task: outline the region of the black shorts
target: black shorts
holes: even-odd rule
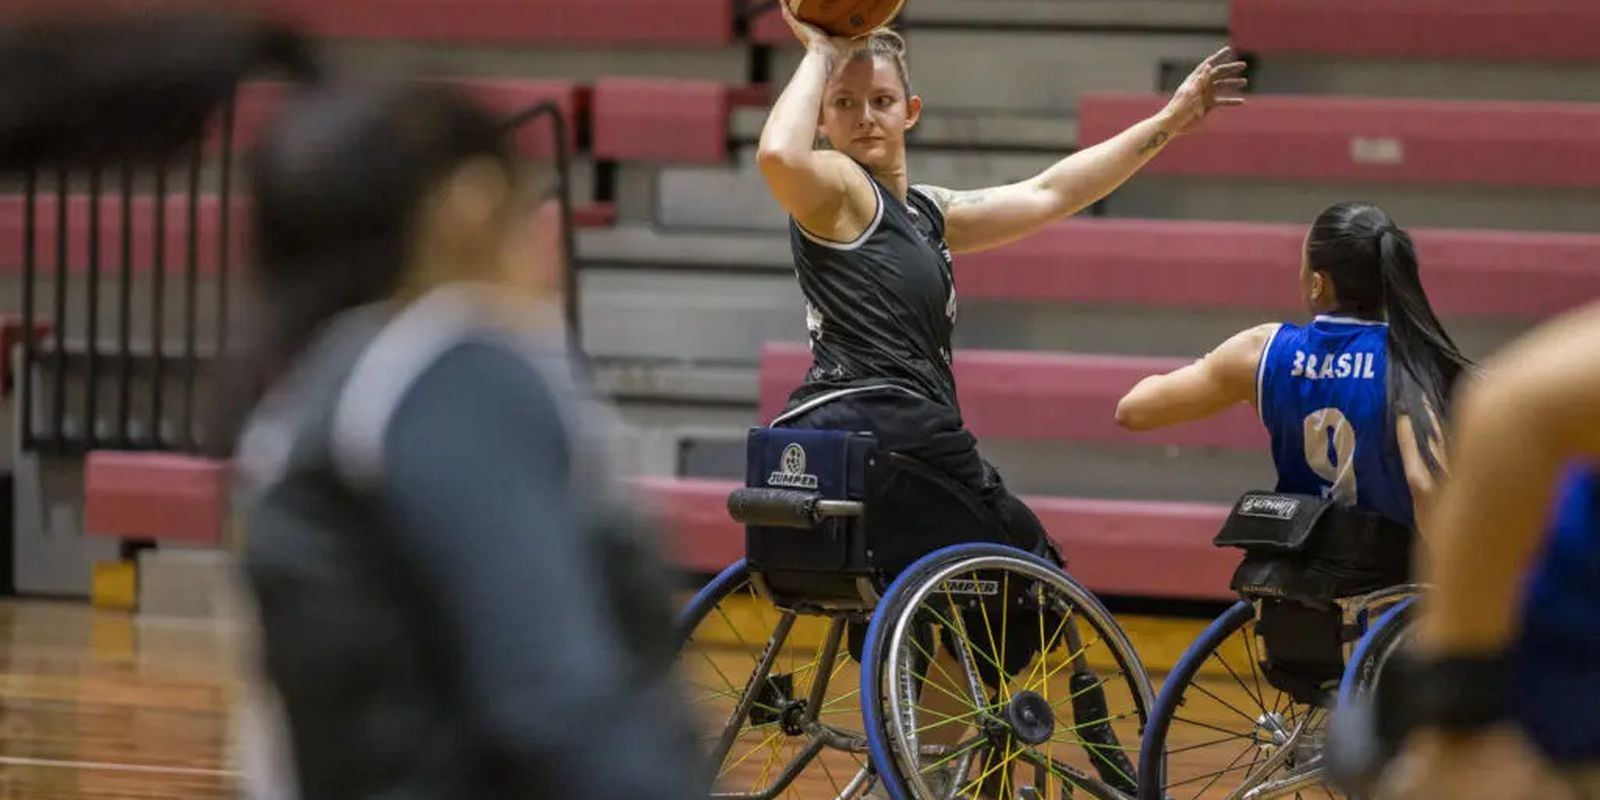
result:
[[[1009,544],[1063,565],[1040,520],[1025,503],[1008,491],[998,471],[979,455],[976,438],[966,429],[957,410],[898,390],[891,389],[839,398],[782,421],[781,427],[871,432],[882,449],[912,457],[947,474],[974,493],[996,517]]]

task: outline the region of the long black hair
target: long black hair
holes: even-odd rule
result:
[[[1369,203],[1349,202],[1328,207],[1314,222],[1306,246],[1309,268],[1326,276],[1333,284],[1341,313],[1360,318],[1388,322],[1388,353],[1387,386],[1390,430],[1394,432],[1399,415],[1409,416],[1419,451],[1430,470],[1436,474],[1442,469],[1432,446],[1443,420],[1448,417],[1458,379],[1472,368],[1472,362],[1463,355],[1433,311],[1420,280],[1418,261],[1412,238],[1381,209]]]

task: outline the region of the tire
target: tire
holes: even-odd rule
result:
[[[995,753],[1003,749],[1007,775],[1026,761],[1044,784],[1039,797],[1061,797],[1055,786],[1071,787],[1075,795],[1117,800],[1132,797],[1137,771],[1128,757],[1136,748],[1120,744],[1139,738],[1152,698],[1148,677],[1125,634],[1098,599],[1050,561],[1001,544],[966,543],[937,550],[912,564],[891,584],[868,626],[861,678],[862,709],[872,761],[889,796],[903,800],[930,800],[926,774],[941,762],[922,767],[918,734],[948,722],[917,728],[917,700],[932,683],[933,641],[924,634],[939,618],[947,655],[954,657],[952,638],[974,650],[965,621],[999,604],[1001,641],[987,657],[992,669],[984,674],[970,652],[964,657],[971,691],[1009,699],[997,707],[985,704],[962,716],[981,721],[982,736],[1006,736],[974,752]],[[1042,687],[1047,704],[1050,680],[1067,667],[1068,694],[1050,708],[1055,709],[1071,700],[1074,724],[1066,733],[1079,732],[1076,741],[1058,742],[1053,721],[1046,741],[1028,745],[1012,734],[995,734],[994,722],[1023,695]],[[1018,636],[1022,643],[1014,653],[1007,638],[1005,614],[1028,599],[1012,589],[1035,591],[1039,637]],[[943,588],[945,601],[955,603],[953,592],[984,598],[966,601],[965,611],[952,611],[948,619],[938,616],[936,590]],[[1103,642],[1109,653],[1095,668],[1116,673],[1117,681],[1088,672],[1088,648]],[[1047,668],[1053,644],[1069,644],[1076,651],[1058,667]],[[965,780],[972,755],[958,759],[954,780]],[[1088,647],[1079,647],[1082,626],[1098,636]],[[1077,765],[1055,758],[1058,752],[1081,756]],[[1045,636],[1045,619],[1057,619],[1052,635]],[[1107,697],[1115,701],[1119,714],[1108,711]],[[924,656],[909,652],[916,646]]]

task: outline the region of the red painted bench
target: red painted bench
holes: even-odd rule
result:
[[[1114,423],[1115,402],[1143,376],[1181,366],[1182,359],[1002,351],[967,350],[956,353],[954,365],[965,423],[977,436],[1014,440],[1049,440],[1131,445],[1205,447],[1264,452],[1269,440],[1250,408],[1241,406],[1209,420],[1148,433],[1130,433]],[[781,410],[788,396],[810,366],[810,354],[803,345],[776,342],[763,348],[759,369],[759,412],[761,420],[770,420]]]
[[[624,161],[643,161],[689,163],[718,163],[727,159],[732,94],[729,88],[719,83],[692,80],[614,78],[597,80],[594,88],[592,123],[592,151],[596,158]]]
[[[122,266],[122,201],[115,189],[118,179],[108,174],[100,204],[100,264],[103,275],[116,275]],[[0,273],[20,271],[23,265],[26,212],[25,198],[20,195],[0,195]],[[164,260],[169,274],[188,269],[188,196],[169,193],[165,210]],[[214,194],[200,197],[197,260],[197,269],[200,275],[212,275],[217,271],[221,234],[221,202]],[[155,198],[146,194],[134,197],[132,216],[132,267],[137,274],[150,271],[154,263]],[[89,263],[90,207],[88,194],[77,194],[68,197],[68,272],[77,274],[86,271]],[[52,274],[58,265],[57,216],[58,205],[53,194],[42,194],[36,204],[35,255],[44,275]],[[247,242],[248,207],[241,198],[233,210],[229,235],[230,260],[237,264]]]
[[[1300,53],[1337,56],[1462,59],[1553,62],[1600,62],[1600,4],[1585,0],[1232,0],[1231,21],[1234,42],[1241,50],[1259,54]]]
[[[560,44],[710,46],[731,42],[733,30],[733,3],[725,0],[271,0],[268,5],[321,37],[362,39],[388,39],[481,44],[556,43]]]
[[[1066,221],[1008,247],[961,256],[956,264],[960,298],[1020,302],[1111,303],[1144,307],[1244,309],[1304,314],[1296,280],[1306,226],[1101,218]],[[1415,230],[1414,234],[1428,295],[1440,314],[1539,319],[1562,312],[1600,296],[1600,235],[1456,230]]]
[[[1225,599],[1227,582],[1238,555],[1209,545],[1228,509],[1210,504],[1032,498],[1028,501],[1069,560],[1071,571],[1094,591],[1105,594],[1173,598]],[[219,545],[226,518],[231,465],[225,462],[167,454],[99,452],[90,455],[85,466],[85,530],[89,535],[207,545]],[[725,501],[735,482],[649,478],[636,482],[661,531],[666,554],[678,568],[702,573],[718,571],[744,555],[744,529],[727,515]]]
[[[1095,500],[1060,498],[1026,498],[1068,560],[1070,572],[1098,594],[1176,599],[1232,599],[1226,585],[1239,558],[1236,551],[1215,549],[1210,543],[1229,509],[1210,504]],[[681,568],[704,573],[717,572],[744,555],[744,529],[725,512],[726,497],[738,484],[725,481],[670,479],[647,479],[639,482],[662,530],[668,557]]]
[[[1600,104],[1257,96],[1244,107],[1214,117],[1204,128],[1175,142],[1145,169],[1148,174],[1441,186],[1471,185],[1528,188],[1600,188]],[[1080,103],[1080,141],[1086,145],[1101,141],[1159,110],[1167,99],[1157,95],[1091,95]]]
[[[228,462],[173,454],[101,451],[89,454],[84,466],[84,526],[85,534],[123,539],[142,539],[200,545],[219,545],[226,520],[228,491],[232,468]]]
[[[508,117],[546,101],[555,103],[566,121],[569,150],[576,152],[579,142],[579,130],[588,118],[590,97],[588,88],[572,81],[474,78],[453,81],[488,109]],[[269,81],[254,81],[241,86],[236,102],[234,125],[234,146],[241,151],[252,148],[283,106],[289,88],[284,83]],[[518,145],[525,154],[537,157],[552,157],[553,132],[548,121],[537,121],[524,126],[518,132]],[[220,121],[213,124],[211,146],[216,148],[220,141]]]

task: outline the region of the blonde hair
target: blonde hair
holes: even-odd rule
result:
[[[904,92],[908,98],[911,94],[911,90],[906,55],[907,45],[903,36],[890,28],[882,27],[867,35],[865,44],[852,55],[852,59],[885,59],[895,66],[901,80]]]

